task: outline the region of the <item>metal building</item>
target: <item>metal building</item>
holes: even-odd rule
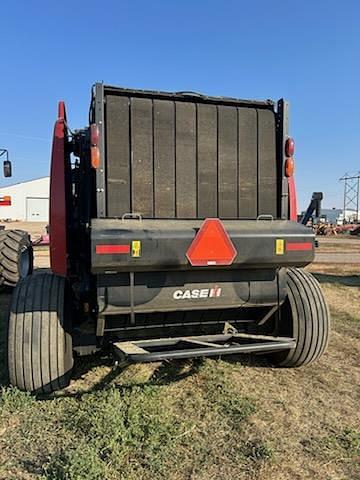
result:
[[[0,219],[4,220],[6,219],[28,221],[35,221],[48,222],[49,216],[49,196],[50,180],[48,176],[19,183],[0,187]]]

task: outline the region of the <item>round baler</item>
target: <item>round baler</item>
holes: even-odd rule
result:
[[[37,273],[21,280],[14,291],[9,315],[8,358],[10,382],[24,391],[47,393],[66,387],[70,380],[75,355],[85,355],[104,350],[127,362],[145,362],[254,352],[268,356],[269,364],[281,367],[300,367],[319,359],[326,349],[329,335],[329,311],[317,280],[303,268],[314,259],[314,234],[296,221],[296,199],[293,178],[294,141],[289,141],[287,103],[281,99],[278,103],[203,96],[189,92],[176,93],[137,91],[96,84],[93,89],[89,127],[69,133],[64,104],[60,103],[54,132],[51,169],[50,232],[51,273]]]

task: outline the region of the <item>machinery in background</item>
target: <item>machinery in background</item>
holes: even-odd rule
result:
[[[321,192],[313,192],[311,200],[309,205],[307,209],[300,219],[300,223],[306,226],[311,218],[312,220],[314,215],[316,217],[314,218],[319,218],[321,214],[321,202],[323,199],[323,193]]]
[[[24,278],[32,273],[33,269],[33,250],[29,234],[25,231],[16,229],[12,230],[6,230],[4,225],[0,225],[0,287],[5,286],[14,287],[20,279]],[[9,157],[8,150],[4,149],[0,149],[0,157],[5,157],[3,164],[3,174],[6,179],[12,176],[12,166]],[[1,205],[8,205],[11,201],[11,197],[4,197],[0,202],[0,219],[1,217]]]
[[[298,222],[313,228],[316,235],[326,235],[326,236],[342,234],[360,235],[360,225],[356,223],[347,223],[343,214],[340,215],[336,223],[332,223],[326,216],[321,214],[321,203],[323,199],[323,192],[313,192],[311,200],[307,209],[303,214],[298,216]]]

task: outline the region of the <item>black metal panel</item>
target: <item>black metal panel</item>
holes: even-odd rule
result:
[[[163,100],[154,100],[154,200],[155,204],[154,213],[156,218],[175,218],[175,107],[174,102]]]
[[[190,245],[196,235],[196,231],[200,228],[202,221],[189,219],[185,220],[151,219],[136,220],[92,219],[91,239],[92,243],[92,257],[91,261],[93,273],[107,272],[186,269],[193,270],[186,255]],[[263,268],[267,265],[273,268],[280,266],[304,266],[314,260],[314,234],[310,229],[294,222],[276,220],[272,221],[262,220],[223,220],[224,227],[228,233],[238,254],[228,268],[236,269],[253,268]],[[108,253],[96,252],[96,247],[103,245],[120,245],[125,246],[125,253]],[[133,239],[141,242],[141,256],[132,256],[131,247]],[[287,248],[290,243],[305,244],[305,250]],[[220,267],[215,265],[210,265],[203,267],[209,272]]]
[[[108,162],[107,169],[107,191],[108,209],[107,213],[110,218],[119,215],[119,204],[124,212],[132,212],[131,201],[130,150],[129,134],[130,130],[129,119],[129,99],[124,97],[111,96],[107,98],[106,111],[107,124],[106,127],[106,150],[107,158],[116,158],[117,161]]]
[[[154,172],[153,149],[153,101],[149,99],[132,98],[131,101],[131,149],[132,189],[132,206],[133,212],[138,212],[147,217],[154,217]],[[119,210],[119,215],[130,212],[124,211],[123,206],[118,204]],[[108,158],[108,163],[119,160]]]
[[[218,109],[218,216],[222,218],[234,218],[238,217],[238,133],[237,110],[231,107],[223,106],[219,106]]]
[[[197,173],[196,118],[196,105],[192,103],[187,103],[175,102],[176,108],[176,216],[180,218],[196,218],[197,208]]]
[[[245,307],[262,306],[272,306],[280,304],[285,300],[285,289],[278,289],[279,283],[285,286],[285,270],[262,270],[227,270],[207,272],[203,271],[190,271],[166,272],[162,271],[150,272],[135,272],[133,285],[129,279],[129,275],[125,273],[113,275],[99,275],[97,279],[99,291],[98,301],[101,314],[108,315],[128,314],[132,311],[136,313],[169,312],[177,311],[225,309],[233,309],[234,317],[238,315],[238,309]],[[212,317],[218,321],[222,321],[221,312]],[[183,318],[184,322],[194,320],[189,313],[189,319]],[[212,316],[208,313],[206,317],[208,321]]]
[[[258,217],[257,190],[257,113],[256,109],[238,108],[239,142],[239,218],[254,218]]]
[[[126,213],[139,213],[145,218],[204,218],[209,217],[254,219],[260,214],[271,214],[276,218],[279,214],[280,174],[277,160],[275,114],[272,108],[258,105],[246,106],[200,101],[195,97],[184,98],[174,95],[174,99],[141,95],[136,96],[112,95],[105,91],[106,100],[105,121],[106,156],[106,182],[105,189],[107,210],[106,215],[98,216],[119,217]]]
[[[267,214],[273,215],[277,208],[277,173],[276,150],[275,118],[272,112],[261,110],[258,113],[258,215]]]
[[[217,217],[217,193],[218,189],[217,166],[217,107],[213,105],[203,105],[201,104],[197,106],[197,140],[198,156],[197,160],[198,164],[198,196],[197,200],[198,208],[198,217],[202,218],[213,217]]]

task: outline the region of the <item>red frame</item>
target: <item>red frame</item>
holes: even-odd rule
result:
[[[293,221],[297,222],[297,213],[298,209],[297,204],[297,198],[295,181],[294,176],[290,176],[288,179],[288,183],[289,205],[289,219]]]
[[[63,276],[67,276],[67,220],[66,197],[66,144],[67,138],[66,115],[65,104],[61,101],[58,106],[58,118],[55,124],[53,138],[51,162],[50,191],[50,260],[53,273]]]

